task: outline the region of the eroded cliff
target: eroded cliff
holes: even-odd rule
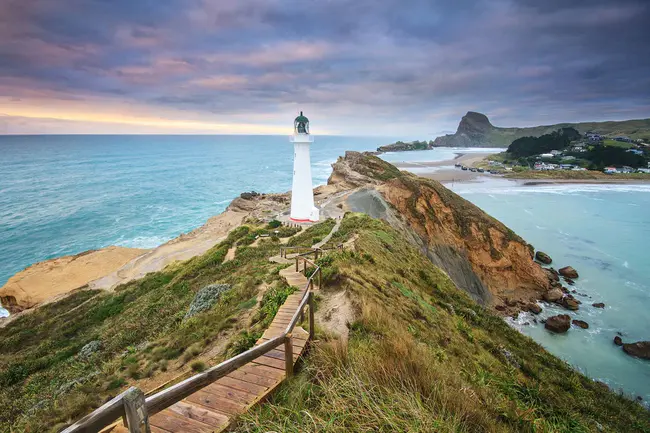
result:
[[[335,185],[340,184],[350,187],[364,186],[363,191],[377,190],[388,205],[382,218],[401,220],[408,229],[417,235],[418,245],[431,261],[446,271],[457,286],[465,290],[480,303],[497,306],[503,311],[508,312],[521,309],[532,300],[539,299],[548,288],[549,283],[547,275],[533,259],[533,248],[502,223],[488,215],[476,206],[446,188],[438,182],[400,171],[390,164],[372,155],[355,152],[347,152],[344,158],[340,158],[334,165],[334,170],[329,182]],[[357,199],[352,206],[363,206],[363,202]]]

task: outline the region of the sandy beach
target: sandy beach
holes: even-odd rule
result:
[[[650,179],[592,178],[577,179],[547,178],[533,178],[522,175],[520,177],[513,173],[506,175],[495,175],[461,170],[453,165],[456,164],[461,164],[468,167],[472,167],[484,160],[494,152],[482,152],[480,153],[458,153],[455,158],[441,161],[407,162],[403,162],[393,163],[397,168],[408,171],[416,168],[419,176],[436,180],[442,183],[467,182],[477,181],[480,177],[496,177],[512,181],[522,186],[533,186],[559,184],[631,184],[650,183]],[[430,171],[426,170],[429,167]]]
[[[483,160],[494,152],[481,152],[479,153],[458,153],[454,159],[441,161],[419,162],[404,162],[394,163],[395,166],[403,170],[407,170],[417,168],[419,176],[436,180],[443,183],[450,182],[465,182],[477,179],[481,174],[476,172],[464,171],[454,167],[454,164],[461,164],[465,166],[471,167]],[[430,173],[422,170],[427,168],[431,168]]]

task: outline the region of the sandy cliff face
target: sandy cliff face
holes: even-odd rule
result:
[[[75,255],[62,257],[38,263],[29,267],[13,276],[0,290],[0,299],[4,308],[13,313],[17,313],[86,285],[91,281],[118,269],[130,261],[144,254],[147,250],[111,246],[105,249],[89,251]]]
[[[540,266],[533,261],[533,248],[504,225],[475,206],[435,181],[400,172],[391,165],[373,156],[349,152],[334,164],[334,172],[330,180],[334,184],[342,182],[350,186],[367,186],[378,190],[390,206],[420,238],[422,249],[433,262],[448,273],[457,286],[465,290],[478,302],[490,305],[503,305],[510,309],[521,307],[531,299],[538,299],[548,288],[548,278]]]

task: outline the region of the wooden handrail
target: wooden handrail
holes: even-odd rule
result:
[[[285,344],[285,360],[286,376],[291,378],[293,371],[292,338],[291,334],[299,319],[303,314],[304,307],[309,303],[309,340],[313,339],[314,333],[314,304],[313,293],[310,289],[313,285],[313,278],[318,274],[320,282],[320,266],[316,266],[313,262],[303,257],[302,259],[317,267],[308,279],[303,296],[288,326],[282,334],[254,347],[207,370],[146,398],[138,411],[132,409],[132,403],[128,398],[134,396],[137,400],[142,398],[142,391],[135,387],[130,388],[64,430],[62,433],[95,433],[108,426],[119,418],[132,419],[136,411],[146,425],[149,417],[163,410],[242,366],[267,353],[281,345]],[[136,433],[149,430],[141,430],[141,426],[132,422],[129,426],[129,432]],[[125,406],[129,406],[129,410],[125,410]]]
[[[111,423],[125,415],[123,399],[126,394],[137,388],[131,387],[106,403],[91,413],[82,418],[78,421],[61,432],[64,433],[94,433],[107,426]]]

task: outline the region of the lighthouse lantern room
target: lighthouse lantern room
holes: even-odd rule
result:
[[[314,206],[310,158],[310,145],[313,141],[313,137],[309,132],[309,119],[305,117],[301,111],[299,116],[294,120],[294,133],[290,139],[294,144],[294,165],[292,189],[290,220],[298,222],[317,222],[319,219],[319,209]]]

